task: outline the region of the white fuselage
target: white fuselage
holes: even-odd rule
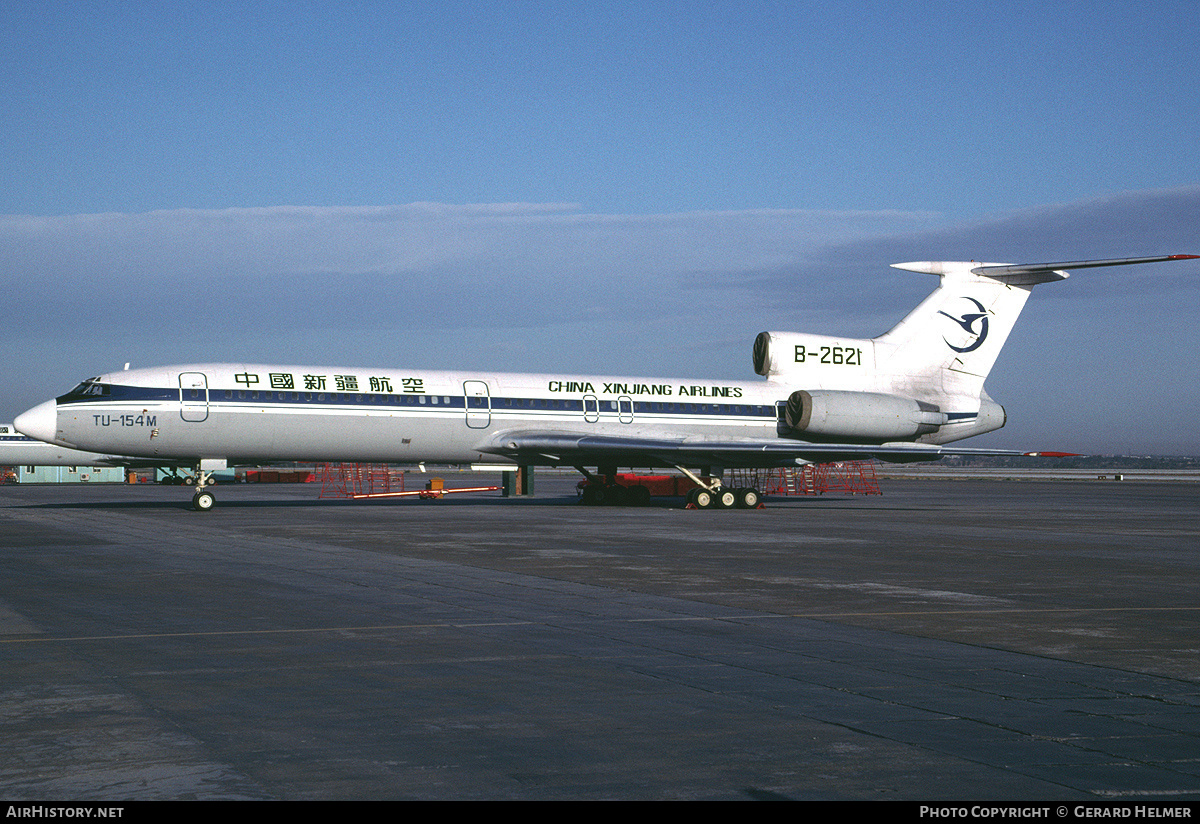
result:
[[[778,407],[795,387],[771,380],[749,382],[540,374],[484,374],[442,371],[242,364],[195,364],[116,372],[90,379],[69,393],[25,413],[17,422],[23,431],[64,446],[156,460],[182,461],[219,460],[242,464],[275,461],[329,461],[466,463],[498,460],[486,449],[497,434],[514,429],[643,438],[664,434],[733,439],[779,439]],[[975,408],[962,421],[974,420]]]
[[[510,428],[565,429],[634,435],[656,430],[747,437],[775,437],[776,403],[783,388],[763,382],[748,383],[524,374],[476,374],[439,371],[232,364],[201,364],[110,373],[91,382],[107,394],[61,396],[57,401],[54,443],[148,458],[190,459],[221,458],[238,463],[279,460],[467,463],[495,459],[476,448],[493,433]]]

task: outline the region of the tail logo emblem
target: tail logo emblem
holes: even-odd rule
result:
[[[938,313],[951,319],[970,335],[976,336],[974,341],[962,347],[956,346],[943,338],[949,348],[959,353],[968,353],[976,350],[983,344],[987,337],[989,328],[988,315],[992,314],[978,301],[967,296],[962,299],[972,302],[979,312],[966,312],[960,317],[956,317],[944,311]]]

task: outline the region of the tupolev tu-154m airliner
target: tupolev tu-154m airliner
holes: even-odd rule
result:
[[[565,374],[509,374],[407,369],[211,363],[117,371],[84,380],[73,389],[16,417],[14,426],[24,434],[56,445],[196,468],[195,510],[211,510],[210,473],[235,464],[300,461],[472,463],[482,461],[519,465],[573,466],[590,478],[588,503],[648,498],[613,482],[618,466],[674,467],[699,484],[691,500],[702,508],[758,505],[758,493],[750,488],[731,489],[721,484],[722,469],[793,467],[804,463],[874,458],[889,462],[930,461],[949,454],[1039,454],[1002,450],[950,448],[944,445],[1003,427],[1006,411],[987,395],[983,384],[1034,285],[1067,278],[1064,270],[1192,259],[1200,256],[1173,256],[1018,265],[968,262],[912,262],[894,267],[941,277],[938,288],[889,332],[869,340],[786,332],[760,332],[753,344],[754,369],[762,379],[753,382]]]

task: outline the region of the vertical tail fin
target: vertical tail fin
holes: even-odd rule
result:
[[[875,340],[877,362],[881,375],[887,375],[896,390],[938,396],[957,396],[965,399],[979,399],[985,379],[993,366],[1030,293],[1033,283],[1012,283],[981,273],[1002,265],[970,262],[917,262],[896,264],[896,268],[940,275],[941,281],[938,288],[892,329]],[[1055,272],[1045,280],[1066,278],[1065,272]]]
[[[895,268],[938,275],[942,278],[939,288],[891,330],[875,340],[877,361],[881,375],[889,375],[896,389],[967,400],[981,398],[983,384],[1034,285],[1068,278],[1067,269],[1089,268],[1196,259],[1197,255],[1172,255],[1155,257],[1026,264],[1007,264],[964,262],[919,262],[894,264]]]

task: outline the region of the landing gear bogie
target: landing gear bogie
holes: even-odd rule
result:
[[[695,487],[688,494],[686,500],[687,504],[690,508],[703,509],[757,509],[761,507],[761,495],[754,488],[741,488],[733,489],[721,487],[716,490],[710,490],[704,487]]]
[[[595,475],[580,467],[576,467],[588,480],[579,483],[580,502],[585,505],[624,506],[649,506],[652,496],[650,485],[638,483],[620,484],[615,481],[615,468],[609,467],[612,473]],[[686,506],[690,509],[756,509],[762,506],[760,493],[752,488],[735,488],[722,485],[719,478],[700,477],[683,467],[676,467],[697,485],[686,493]],[[660,491],[659,494],[669,495],[673,493]],[[634,476],[624,476],[629,480],[634,480]]]

